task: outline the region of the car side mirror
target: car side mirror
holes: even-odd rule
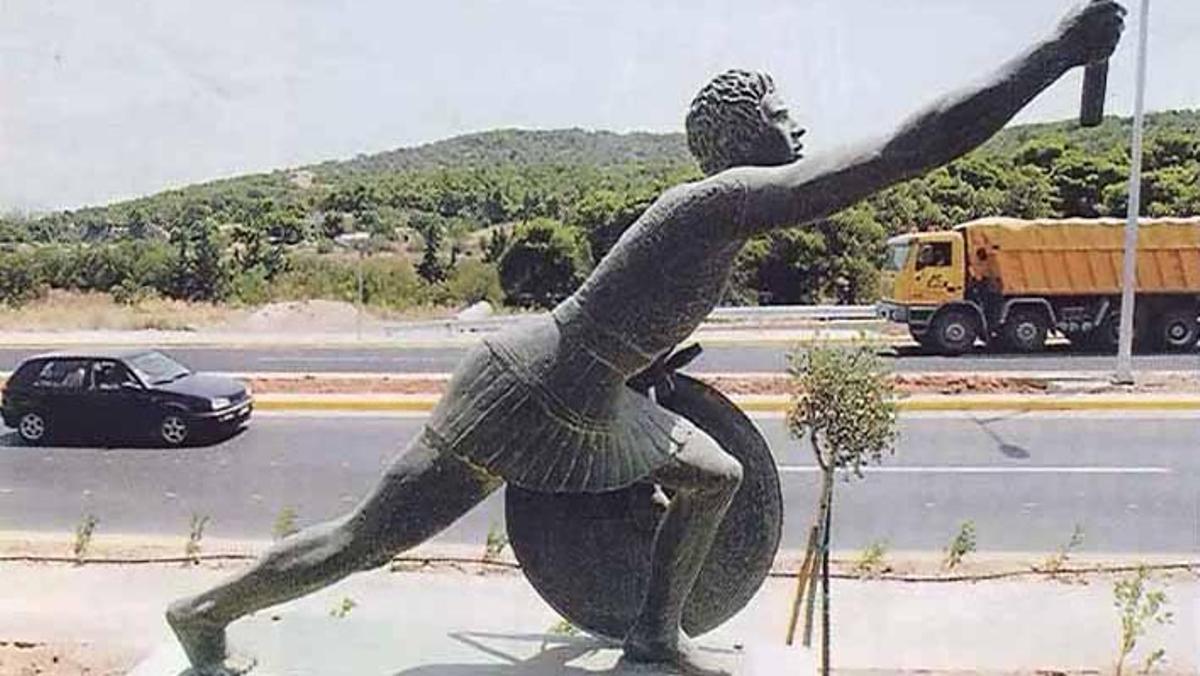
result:
[[[125,381],[120,384],[120,389],[124,391],[138,391],[142,390],[142,387],[136,383],[129,381]]]

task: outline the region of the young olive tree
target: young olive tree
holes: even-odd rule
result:
[[[821,489],[816,520],[810,532],[809,547],[801,570],[788,633],[788,643],[792,643],[802,600],[807,589],[807,602],[804,645],[811,646],[812,619],[816,596],[817,570],[822,594],[822,674],[828,674],[830,669],[829,584],[829,559],[835,477],[839,474],[847,480],[862,477],[865,465],[881,462],[885,455],[893,453],[898,436],[894,388],[882,361],[869,346],[859,345],[851,347],[818,346],[807,350],[796,350],[789,357],[795,397],[787,416],[787,425],[793,438],[808,440],[822,475]]]

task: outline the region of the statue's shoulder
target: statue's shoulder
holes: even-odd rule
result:
[[[725,201],[730,203],[740,200],[744,195],[744,188],[742,182],[733,174],[729,172],[723,172],[718,174],[697,180],[676,185],[668,189],[660,196],[659,201],[680,206],[692,204],[703,204],[711,208],[717,202]]]

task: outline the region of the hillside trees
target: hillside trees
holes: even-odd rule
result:
[[[314,251],[333,252],[332,238],[349,231],[367,230],[378,245],[412,257],[411,265],[426,288],[419,297],[457,302],[447,295],[457,262],[473,257],[484,265],[500,266],[517,228],[526,234],[570,231],[570,238],[523,242],[510,261],[521,259],[529,269],[586,271],[667,187],[701,177],[680,135],[616,134],[571,130],[545,133],[502,130],[341,162],[215,181],[120,203],[33,216],[17,214],[0,215],[0,250],[82,243],[99,248],[130,242],[161,242],[175,271],[172,282],[143,281],[112,271],[121,266],[101,257],[96,273],[54,275],[44,284],[102,290],[110,281],[129,290],[141,285],[167,295],[258,300],[271,293],[288,260]],[[725,301],[745,303],[816,302],[868,303],[874,299],[880,250],[885,238],[906,232],[948,228],[976,217],[1124,216],[1127,198],[1129,120],[1109,118],[1096,129],[1081,129],[1072,123],[1019,126],[1006,130],[978,151],[947,166],[884,191],[828,219],[753,239],[739,258]],[[1142,212],[1152,216],[1200,214],[1200,112],[1176,111],[1148,116]],[[513,299],[527,294],[528,272],[498,271]],[[556,291],[528,292],[539,303],[561,295],[563,280],[581,278],[571,271],[549,281]],[[411,246],[414,230],[424,237],[427,247]],[[527,227],[543,218],[562,227]],[[530,258],[536,250],[553,258],[536,263]],[[487,280],[482,268],[473,265],[473,278]],[[202,272],[216,277],[200,283]]]
[[[515,306],[549,308],[568,296],[582,282],[590,268],[591,262],[585,238],[579,230],[549,218],[538,218],[515,226],[511,241],[499,261],[499,275],[507,303]]]
[[[228,290],[230,271],[222,257],[216,224],[200,210],[189,210],[172,229],[170,240],[177,253],[170,277],[168,295],[182,300],[203,301],[214,301],[222,299]]]

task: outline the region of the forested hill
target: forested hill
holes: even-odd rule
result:
[[[0,300],[17,295],[3,289],[59,287],[105,290],[118,283],[171,295],[274,297],[278,276],[307,254],[333,251],[336,236],[351,231],[370,231],[375,250],[393,252],[395,259],[422,258],[418,271],[434,291],[459,260],[472,256],[505,279],[506,298],[554,298],[585,272],[651,201],[667,187],[701,176],[680,134],[616,133],[573,129],[549,131],[498,130],[462,136],[417,147],[200,184],[114,204],[30,217],[0,216],[0,255],[39,256],[25,278],[0,268]],[[944,228],[981,216],[1048,217],[1122,215],[1126,212],[1130,119],[1109,117],[1097,128],[1082,129],[1073,121],[1017,126],[1004,130],[981,149],[949,165],[879,193],[824,221],[759,237],[743,250],[727,302],[860,302],[872,299],[884,240],[893,233]],[[1141,211],[1150,216],[1200,214],[1200,110],[1155,113],[1147,116]],[[143,261],[143,245],[155,244],[166,266],[154,274],[117,272],[91,282],[49,274],[65,265],[39,249],[73,250],[75,243],[103,244]],[[515,277],[505,278],[505,253],[513,251],[509,237],[528,242],[530,259],[562,266],[562,284],[551,292],[516,289],[549,278],[536,264],[513,267]],[[228,281],[202,287],[177,282],[215,276]],[[202,274],[190,269],[202,259],[212,268]]]
[[[407,183],[427,183],[432,174],[446,176],[466,173],[530,174],[581,173],[591,178],[621,176],[620,184],[651,176],[658,185],[664,177],[697,175],[682,134],[614,133],[605,131],[505,129],[469,134],[427,144],[291,169],[218,180],[100,207],[87,207],[30,219],[6,217],[0,221],[0,241],[94,238],[134,217],[167,226],[175,213],[188,203],[205,203],[212,217],[236,220],[246,203],[261,200],[307,207],[304,211],[321,210],[312,200],[317,194],[341,193],[351,186],[382,182],[394,183],[402,175]],[[1007,162],[1026,146],[1049,143],[1093,157],[1118,159],[1127,153],[1131,119],[1110,117],[1097,127],[1083,130],[1073,121],[1023,125],[1005,129],[974,155]],[[1162,134],[1200,139],[1200,110],[1155,113],[1147,116],[1147,138],[1151,140]]]
[[[326,162],[311,168],[323,175],[333,176],[354,173],[377,173],[415,171],[445,168],[483,167],[502,165],[526,166],[531,165],[595,166],[602,167],[635,162],[658,164],[688,164],[691,160],[682,134],[627,133],[619,134],[605,131],[505,129],[464,135],[419,146],[360,156],[352,160]]]

